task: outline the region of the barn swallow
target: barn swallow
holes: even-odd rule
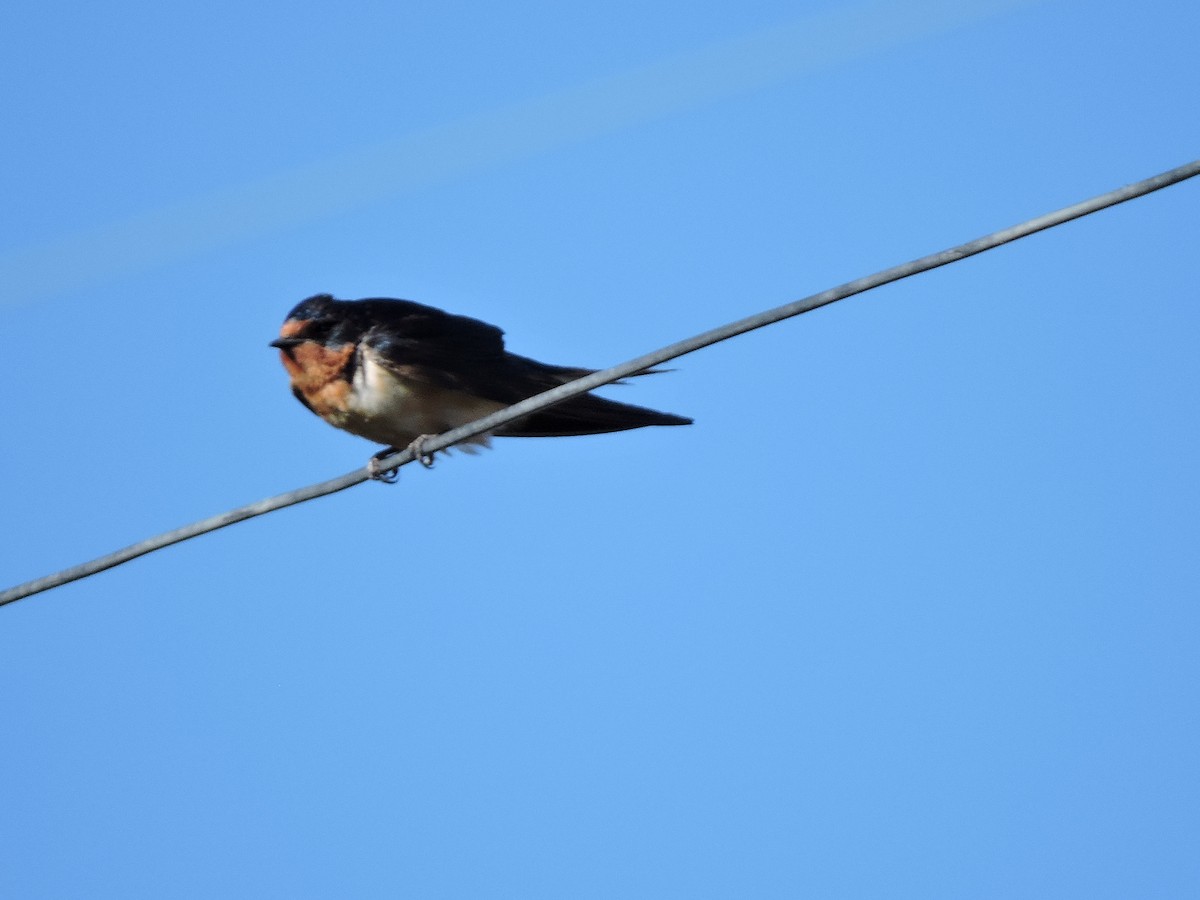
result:
[[[379,298],[345,301],[320,293],[301,302],[288,314],[278,338],[270,343],[279,350],[295,396],[302,404],[329,424],[388,447],[372,458],[371,473],[379,478],[378,460],[407,446],[424,465],[431,465],[431,457],[420,449],[423,439],[467,423],[596,370],[548,365],[506,351],[501,329],[481,321],[406,300]],[[545,437],[607,433],[655,425],[686,425],[692,419],[584,394],[500,427],[492,434],[508,437]],[[489,434],[463,441],[466,445],[489,446]]]

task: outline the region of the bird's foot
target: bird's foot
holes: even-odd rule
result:
[[[395,468],[384,471],[381,465],[383,459],[399,451],[397,447],[389,447],[371,456],[369,460],[367,467],[370,478],[388,484],[395,483],[399,477],[399,470]]]
[[[380,451],[373,455],[369,460],[367,465],[368,473],[371,479],[387,483],[395,483],[399,477],[398,468],[383,469],[382,464],[383,459],[399,452],[400,448],[392,446]],[[434,452],[424,451],[424,442],[436,435],[424,434],[414,439],[406,448],[412,451],[414,459],[427,469],[434,467]]]
[[[417,437],[410,443],[408,447],[412,452],[415,460],[421,464],[424,468],[431,469],[434,465],[434,453],[424,451],[424,445],[425,441],[436,436],[431,434],[422,434]]]

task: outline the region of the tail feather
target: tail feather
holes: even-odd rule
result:
[[[637,406],[617,402],[589,394],[584,394],[502,427],[494,433],[498,436],[529,437],[568,436],[615,432],[650,426],[692,424],[692,419]]]

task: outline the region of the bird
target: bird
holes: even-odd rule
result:
[[[371,476],[387,482],[395,478],[380,470],[379,460],[408,446],[425,467],[434,461],[422,448],[424,440],[597,370],[547,364],[506,351],[502,329],[485,322],[408,300],[385,298],[342,300],[320,293],[300,302],[288,313],[279,335],[270,345],[278,349],[295,397],[312,412],[335,427],[385,446],[368,464]],[[689,425],[693,419],[606,399],[587,392],[499,427],[491,435],[507,437],[551,437],[608,433],[650,426]],[[457,444],[468,453],[491,444],[487,433]]]

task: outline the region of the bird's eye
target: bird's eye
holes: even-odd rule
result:
[[[318,341],[322,341],[329,336],[333,328],[334,323],[330,320],[326,319],[315,319],[308,322],[301,335],[307,340]]]

